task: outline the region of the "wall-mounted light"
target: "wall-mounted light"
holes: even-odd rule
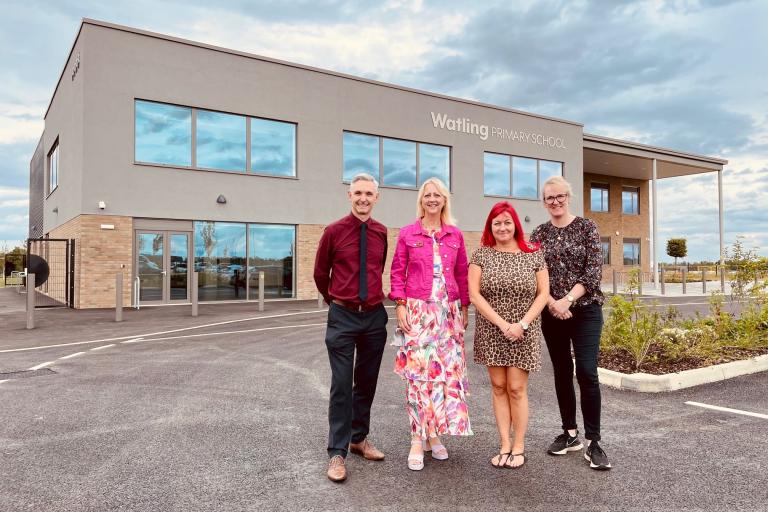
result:
[[[106,203],[103,201],[99,201],[98,203],[98,207],[100,210],[104,210],[106,207]]]
[[[220,194],[217,198],[216,202],[219,204],[226,204],[227,202],[227,200],[223,194]]]
[[[620,232],[618,231],[616,231],[615,234],[617,236],[619,236]]]
[[[524,219],[525,222],[530,222],[530,217],[526,215]]]
[[[53,208],[52,211],[54,213],[58,213],[58,208],[57,206]]]

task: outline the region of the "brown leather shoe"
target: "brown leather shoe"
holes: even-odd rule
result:
[[[342,482],[347,478],[345,463],[345,459],[340,455],[334,455],[330,460],[328,465],[327,476],[331,481],[338,482]]]
[[[366,460],[379,461],[384,460],[385,456],[384,453],[377,449],[368,439],[364,439],[361,443],[350,443],[349,448],[349,452],[363,456]]]

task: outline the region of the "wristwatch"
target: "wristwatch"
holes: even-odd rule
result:
[[[529,328],[529,324],[521,320],[519,323],[521,325],[522,329],[524,332],[528,330]]]
[[[575,299],[572,294],[568,294],[566,297],[568,301],[568,302],[573,303]]]

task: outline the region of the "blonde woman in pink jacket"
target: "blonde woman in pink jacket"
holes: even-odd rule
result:
[[[450,192],[438,178],[430,178],[420,186],[417,203],[418,220],[400,230],[391,269],[391,299],[396,302],[397,327],[393,344],[398,346],[394,371],[406,381],[406,406],[411,428],[411,445],[407,462],[410,470],[421,470],[424,466],[424,451],[431,451],[433,459],[444,460],[449,457],[438,435],[472,435],[465,398],[468,394],[464,342],[469,298],[467,277],[468,264],[463,235],[456,226],[450,210]]]

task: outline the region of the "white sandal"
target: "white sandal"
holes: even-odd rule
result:
[[[407,461],[408,469],[415,471],[421,471],[424,467],[424,454],[422,453],[417,455],[413,454],[409,454]],[[412,438],[411,445],[414,446],[422,443],[422,440],[413,440]]]
[[[444,445],[440,443],[434,444],[432,440],[438,438],[436,437],[430,438],[429,443],[426,440],[422,442],[423,450],[426,452],[431,451],[432,458],[439,460],[447,460],[449,457],[447,449]]]

